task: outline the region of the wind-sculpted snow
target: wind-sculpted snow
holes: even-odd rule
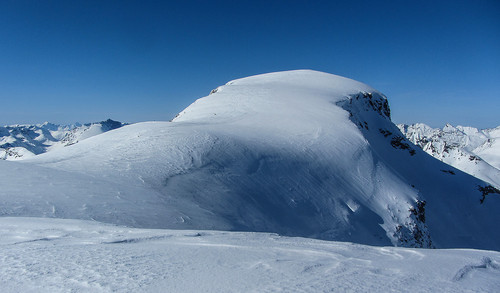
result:
[[[77,144],[15,163],[0,161],[5,176],[0,179],[1,213],[6,216],[37,216],[88,219],[137,227],[274,232],[283,235],[309,237],[377,245],[391,245],[415,247],[463,247],[500,249],[496,224],[499,220],[500,197],[494,194],[483,195],[481,191],[487,184],[438,161],[413,146],[390,120],[390,112],[387,100],[382,94],[367,85],[338,76],[306,70],[261,75],[233,81],[212,91],[210,95],[195,102],[183,111],[171,122],[153,122],[133,124],[84,140]]]
[[[0,280],[3,292],[251,292],[437,292],[495,292],[500,286],[500,252],[472,250],[435,250],[389,247],[373,247],[350,243],[323,241],[296,237],[290,238],[268,233],[247,233],[191,230],[153,230],[128,228],[78,220],[19,218],[0,218]]]

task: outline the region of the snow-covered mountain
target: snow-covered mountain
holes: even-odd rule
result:
[[[487,183],[436,160],[410,143],[391,121],[387,99],[381,93],[366,85],[346,78],[310,70],[300,70],[259,75],[233,81],[212,91],[211,95],[198,100],[179,114],[172,122],[153,122],[133,124],[84,140],[79,143],[16,162],[0,161],[0,213],[4,216],[19,216],[85,219],[134,227],[271,232],[287,235],[356,242],[365,244],[419,247],[468,247],[500,250],[500,237],[497,231],[500,218],[500,191]]]
[[[0,159],[9,160],[18,160],[30,157],[61,147],[71,145],[90,137],[121,127],[126,124],[108,119],[109,120],[94,123],[66,125],[57,125],[47,122],[42,124],[30,125],[15,125],[0,127]]]
[[[412,124],[413,125],[398,124],[398,127],[405,136],[413,143],[434,157],[454,167],[483,180],[489,182],[497,187],[500,187],[500,126],[493,129],[485,129],[481,130],[472,127],[454,126],[448,124],[441,129],[437,128],[432,128],[422,123]]]

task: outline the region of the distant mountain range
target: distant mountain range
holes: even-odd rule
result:
[[[105,121],[85,124],[58,125],[47,122],[42,124],[30,125],[13,125],[0,127],[0,159],[9,160],[15,160],[24,159],[62,147],[71,145],[88,138],[126,125],[126,124],[109,119]]]
[[[481,130],[473,127],[453,126],[448,124],[442,128],[432,128],[422,123],[409,125],[401,124],[397,125],[403,134],[413,143],[421,148],[426,152],[436,158],[454,167],[474,176],[490,183],[500,188],[500,126],[492,129],[485,129]]]

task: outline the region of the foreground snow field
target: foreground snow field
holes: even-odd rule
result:
[[[500,286],[500,252],[458,249],[446,250],[436,249],[432,250],[389,247],[374,247],[344,242],[325,241],[302,238],[282,237],[275,234],[208,231],[134,229],[79,220],[28,218],[0,218],[0,280],[2,292],[233,292],[483,292],[496,292]]]

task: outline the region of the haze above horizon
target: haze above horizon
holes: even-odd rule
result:
[[[434,127],[442,126],[447,123],[486,128],[500,126],[500,100],[495,89],[500,81],[500,5],[499,1],[384,1],[377,3],[365,1],[187,1],[3,1],[0,5],[0,100],[0,125],[50,122],[62,124],[102,121],[108,118],[125,122],[168,120],[198,98],[208,95],[210,90],[231,80],[257,74],[294,69],[312,69],[348,77],[371,85],[389,98],[394,123],[411,123],[422,122]]]

